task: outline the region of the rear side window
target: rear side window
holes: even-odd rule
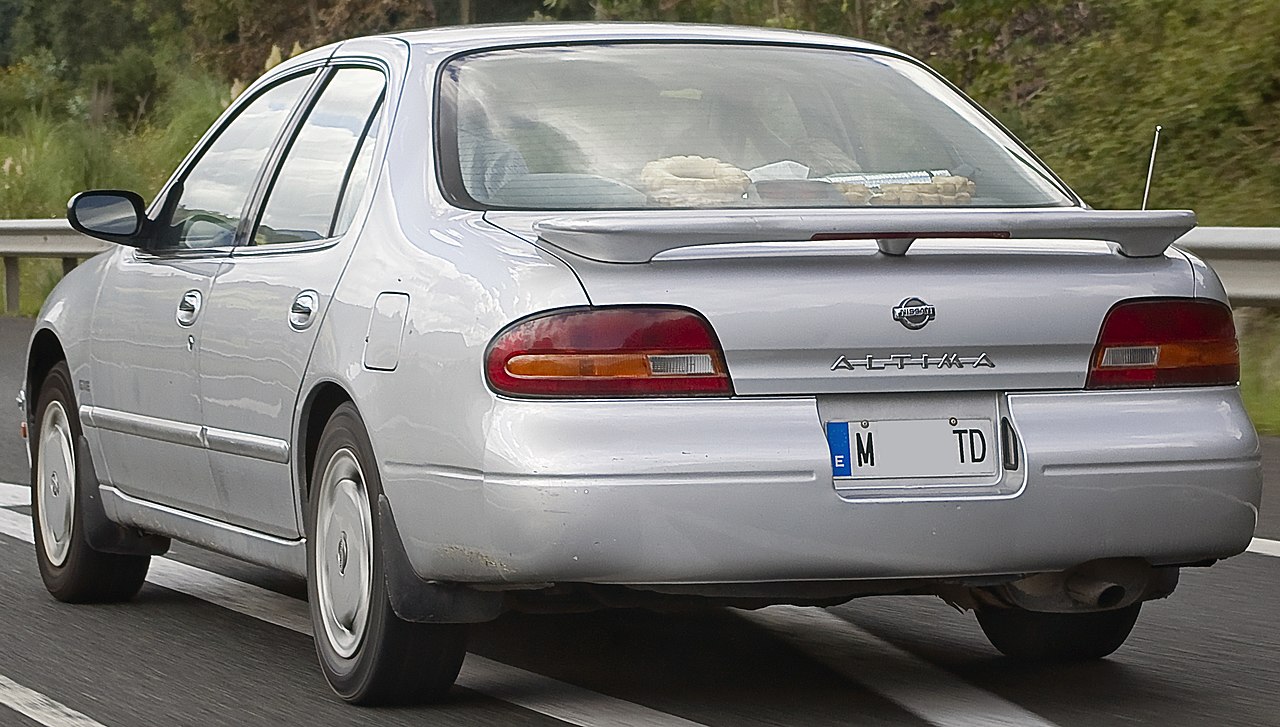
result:
[[[155,247],[159,249],[195,249],[232,246],[245,204],[271,147],[312,78],[313,73],[286,80],[265,90],[241,110],[217,135],[183,179],[181,193],[167,227],[162,231]]]
[[[253,236],[254,245],[261,245],[313,241],[341,235],[350,223],[350,209],[359,198],[367,179],[376,137],[369,133],[376,124],[386,81],[382,73],[367,68],[341,68],[331,77],[291,143],[270,190],[258,225]],[[340,201],[344,215],[339,216]]]

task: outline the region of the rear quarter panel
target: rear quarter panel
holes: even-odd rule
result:
[[[511,321],[541,310],[589,302],[572,271],[553,256],[484,222],[479,213],[456,210],[441,201],[434,179],[432,146],[428,143],[434,75],[431,59],[413,56],[372,204],[355,250],[338,285],[320,329],[299,400],[324,381],[339,384],[352,396],[367,426],[380,467],[383,488],[399,521],[413,514],[415,532],[430,533],[437,546],[464,554],[488,539],[480,532],[485,505],[481,474],[486,439],[502,434],[489,431],[492,408],[497,399],[486,386],[483,370],[484,353],[491,338]],[[391,372],[364,367],[364,346],[376,300],[381,293],[400,293],[409,297],[396,365]],[[410,551],[425,546],[421,543],[405,542]]]

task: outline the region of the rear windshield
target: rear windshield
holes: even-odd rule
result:
[[[1073,201],[1053,176],[976,108],[929,71],[909,61],[877,54],[775,46],[648,43],[506,49],[463,56],[449,61],[441,77],[438,135],[444,188],[451,199],[465,207],[542,210],[671,208],[920,207],[1023,207],[1072,205]]]

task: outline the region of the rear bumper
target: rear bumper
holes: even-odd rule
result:
[[[1234,387],[1155,391],[1018,394],[1001,397],[999,407],[1020,435],[1021,464],[994,486],[850,498],[834,489],[819,402],[814,398],[564,402],[500,401],[491,416],[484,472],[458,476],[444,486],[456,500],[466,490],[477,496],[462,522],[426,493],[443,491],[422,482],[388,482],[387,490],[413,567],[425,578],[496,583],[586,582],[634,584],[684,584],[812,580],[934,578],[1055,571],[1098,558],[1139,557],[1161,566],[1236,555],[1247,547],[1255,525],[1262,484],[1258,440]]]

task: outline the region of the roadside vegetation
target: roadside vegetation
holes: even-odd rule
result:
[[[460,23],[594,19],[732,23],[794,28],[861,37],[908,51],[936,68],[999,117],[1097,208],[1133,208],[1140,204],[1153,126],[1165,127],[1151,197],[1152,207],[1196,209],[1203,225],[1280,225],[1280,34],[1276,0],[965,0],[310,0],[294,3],[252,0],[0,0],[0,218],[58,217],[74,191],[96,187],[130,188],[150,198],[207,126],[245,84],[279,59],[343,37],[395,29]],[[1259,426],[1280,434],[1280,317],[1249,312],[1241,316],[1246,394]],[[22,269],[22,313],[32,315],[59,276],[58,262],[26,260]]]
[[[1246,405],[1259,431],[1280,436],[1280,312],[1269,312],[1258,309],[1237,310],[1237,326],[1240,334],[1242,366],[1241,383]]]

